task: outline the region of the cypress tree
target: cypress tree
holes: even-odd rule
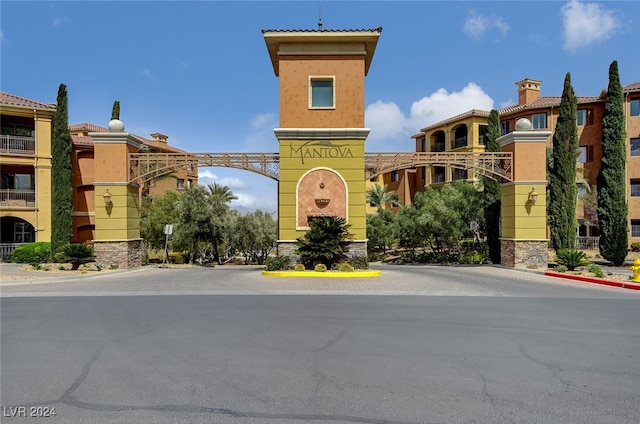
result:
[[[602,121],[602,163],[597,179],[597,209],[600,234],[599,250],[603,258],[607,259],[615,265],[621,265],[626,258],[628,246],[628,233],[625,170],[626,164],[625,123],[623,89],[620,83],[617,61],[612,61],[609,70],[609,83],[605,103],[605,108]]]
[[[72,232],[72,195],[71,172],[71,146],[68,122],[67,92],[65,84],[60,84],[57,97],[57,107],[54,119],[52,154],[52,214],[51,249],[52,257],[64,245],[69,243]]]
[[[559,108],[559,114],[552,142],[552,159],[548,166],[549,188],[549,195],[547,205],[547,209],[552,248],[556,251],[566,248],[575,248],[577,229],[576,210],[577,196],[576,175],[576,164],[579,153],[577,131],[577,100],[572,86],[570,73],[566,73],[564,87]]]
[[[115,100],[112,109],[111,120],[119,120],[120,114],[120,102]]]
[[[501,186],[500,182],[492,178],[482,175],[481,180],[483,185],[484,201],[484,222],[486,238],[489,251],[489,258],[495,264],[501,263],[500,229],[501,225],[500,221],[501,215]],[[501,152],[501,147],[496,141],[501,135],[500,118],[497,110],[491,109],[488,119],[487,131],[485,135],[485,152]]]

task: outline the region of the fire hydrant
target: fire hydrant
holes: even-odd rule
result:
[[[634,260],[633,264],[630,268],[634,275],[633,276],[633,282],[637,282],[640,283],[640,258]]]

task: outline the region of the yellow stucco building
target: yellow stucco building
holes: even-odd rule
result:
[[[0,258],[12,252],[16,244],[37,241],[50,241],[51,235],[51,144],[53,132],[53,118],[56,108],[55,104],[37,102],[7,93],[0,92],[0,171],[2,175],[2,185],[0,193]]]

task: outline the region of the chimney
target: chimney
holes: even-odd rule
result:
[[[158,133],[153,133],[151,134],[150,134],[152,138],[152,141],[157,142],[161,142],[167,144],[168,142],[168,136],[164,134]]]
[[[515,83],[518,88],[518,105],[528,104],[540,98],[540,88],[542,81],[526,78],[522,80]]]

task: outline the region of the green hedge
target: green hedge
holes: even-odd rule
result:
[[[51,253],[51,242],[33,242],[16,248],[11,258],[11,261],[17,263],[25,263],[33,266],[37,266],[43,263],[46,263],[50,261]]]

